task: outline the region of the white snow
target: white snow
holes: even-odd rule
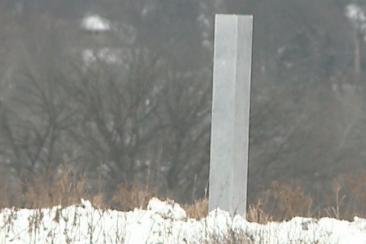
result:
[[[350,21],[355,29],[361,33],[364,37],[364,38],[366,42],[366,17],[365,13],[361,7],[355,4],[348,4],[345,9],[345,14],[346,16]]]
[[[366,21],[366,17],[362,9],[358,5],[354,4],[350,4],[346,6],[346,16],[350,19],[356,22],[364,22]]]
[[[111,26],[110,21],[98,15],[91,15],[84,17],[81,22],[81,27],[86,30],[90,31],[99,32],[103,32],[111,30]]]
[[[248,222],[241,216],[230,217],[227,212],[219,210],[212,211],[206,218],[199,221],[187,218],[184,210],[177,204],[172,201],[163,202],[154,198],[149,202],[147,210],[136,209],[129,212],[123,212],[112,210],[102,210],[93,207],[90,202],[82,200],[81,204],[76,205],[65,208],[58,206],[48,209],[33,210],[29,209],[3,209],[0,213],[0,243],[126,243],[131,244],[144,243],[221,243],[245,235],[253,243],[279,243],[283,244],[290,243],[366,243],[366,219],[356,218],[351,222],[327,218],[323,218],[319,220],[308,218],[297,217],[287,222],[275,223],[275,222],[264,225]]]
[[[147,209],[156,214],[166,219],[178,220],[182,220],[186,219],[186,214],[184,210],[176,203],[172,201],[169,201],[163,202],[156,198],[152,198],[149,202]]]

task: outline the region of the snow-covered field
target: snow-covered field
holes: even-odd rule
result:
[[[243,218],[239,216],[232,218],[226,212],[218,210],[211,212],[208,217],[199,221],[187,218],[185,212],[179,205],[172,202],[162,202],[157,199],[152,199],[149,203],[147,210],[136,210],[129,212],[123,212],[111,210],[103,210],[95,208],[87,201],[83,201],[79,204],[65,208],[55,207],[51,209],[30,210],[26,209],[3,209],[0,214],[0,243],[127,243],[131,244],[142,243],[277,243],[366,243],[366,220],[357,218],[352,222],[343,221],[327,218],[318,220],[307,218],[295,218],[288,222],[274,223],[263,225],[248,222]]]

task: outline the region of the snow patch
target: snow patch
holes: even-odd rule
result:
[[[251,243],[279,243],[283,244],[292,243],[355,243],[366,243],[366,220],[355,217],[353,222],[339,220],[328,218],[317,219],[296,217],[289,221],[280,223],[274,222],[263,225],[249,222],[239,215],[232,218],[227,212],[218,209],[209,213],[207,217],[199,221],[185,217],[186,213],[178,204],[171,201],[161,201],[154,197],[149,203],[147,210],[136,209],[129,212],[97,209],[88,201],[82,199],[80,204],[64,208],[58,206],[48,209],[4,209],[0,211],[0,243],[125,243],[130,244],[145,243],[236,243],[240,239],[245,238]]]
[[[152,198],[149,202],[147,208],[147,209],[156,214],[157,214],[166,219],[178,220],[182,220],[186,219],[186,213],[178,204],[173,201],[169,200],[164,202],[156,198]]]
[[[83,18],[81,23],[81,27],[86,30],[90,31],[99,32],[103,32],[111,30],[111,26],[110,21],[98,15],[90,15]]]
[[[363,11],[360,6],[359,6],[355,4],[348,4],[346,8],[346,17],[347,17],[352,20],[356,22],[361,22],[361,23],[366,21],[366,17]]]
[[[366,15],[362,8],[359,6],[355,4],[348,4],[345,9],[345,14],[346,16],[350,21],[355,29],[361,33],[364,37],[364,41],[366,41]]]

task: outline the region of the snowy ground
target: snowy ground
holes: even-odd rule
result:
[[[318,220],[306,218],[295,218],[288,222],[263,225],[248,222],[239,215],[232,219],[226,212],[218,210],[211,212],[208,217],[199,221],[186,218],[186,214],[180,206],[171,202],[162,202],[157,199],[151,199],[147,210],[137,210],[129,212],[122,212],[110,210],[102,210],[94,208],[88,201],[84,201],[80,204],[66,208],[55,207],[51,209],[31,210],[23,209],[19,210],[9,209],[2,210],[0,214],[0,244],[5,243],[126,243],[130,244],[143,243],[276,243],[366,243],[366,220],[357,218],[352,222],[343,221],[327,218]]]

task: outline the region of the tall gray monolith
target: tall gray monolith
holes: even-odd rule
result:
[[[216,15],[215,22],[215,47],[214,58],[213,91],[212,117],[211,140],[210,178],[209,181],[209,209],[212,210],[218,208],[228,211],[233,215],[237,214],[246,215],[248,158],[249,140],[250,89],[251,76],[252,42],[253,16],[221,15]]]

